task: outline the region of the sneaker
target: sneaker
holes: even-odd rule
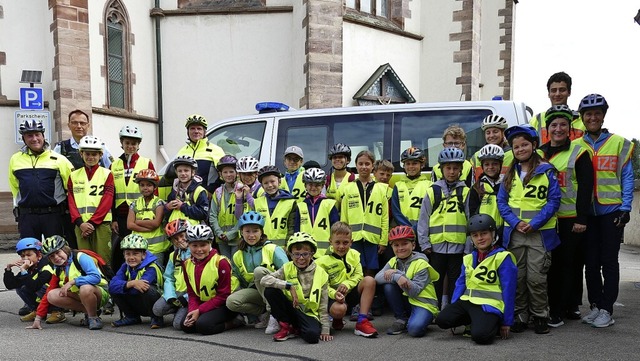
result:
[[[561,326],[564,325],[564,322],[562,318],[558,316],[551,316],[547,323],[550,327],[556,328]]]
[[[54,311],[46,318],[45,322],[48,324],[54,324],[61,323],[66,321],[66,317],[63,311]]]
[[[397,335],[402,333],[407,332],[406,321],[404,320],[396,319],[390,328],[387,329],[386,333],[389,335]]]
[[[110,298],[109,301],[103,306],[102,313],[106,315],[110,315],[114,313],[115,312],[113,304]]]
[[[600,311],[595,304],[593,304],[590,311],[586,316],[582,318],[582,323],[588,324],[592,324],[594,321],[599,315]]]
[[[581,319],[581,313],[577,305],[572,309],[567,311],[566,314],[566,318],[572,320],[577,320]]]
[[[269,324],[270,318],[270,313],[268,312],[266,312],[258,316],[258,320],[254,325],[255,328],[258,329],[266,328]]]
[[[293,329],[292,325],[284,322],[279,322],[280,329],[273,337],[274,341],[278,341],[279,342],[287,340],[291,338],[295,338],[296,334]]]
[[[128,326],[138,324],[142,323],[140,317],[130,317],[126,316],[122,318],[111,323],[112,327],[116,327]],[[89,319],[90,324],[91,326],[91,319]]]
[[[28,306],[27,304],[24,304],[19,310],[18,312],[19,316],[25,316],[31,313],[32,311]]]
[[[603,309],[601,309],[598,316],[597,316],[591,324],[592,327],[599,328],[604,328],[613,325],[615,322],[608,311]]]
[[[151,318],[150,328],[153,329],[159,329],[164,327],[164,321],[163,317],[159,317],[155,316]]]
[[[88,326],[89,330],[96,330],[101,329],[103,328],[103,324],[101,318],[99,317],[90,317],[92,318],[88,318]]]
[[[36,311],[31,311],[31,312],[19,318],[23,322],[31,322],[35,320],[36,316]]]
[[[519,321],[515,321],[513,325],[511,326],[510,331],[516,333],[520,333],[525,331],[528,327],[527,323]]]
[[[272,316],[270,316],[269,319],[268,324],[265,330],[265,334],[276,334],[280,329],[280,323]]]
[[[357,322],[360,311],[360,305],[357,305],[353,307],[352,310],[349,320],[353,322]]]
[[[470,325],[466,325],[463,331],[462,336],[465,337],[471,337],[471,327]]]
[[[345,321],[341,318],[340,319],[334,318],[332,322],[332,328],[337,331],[338,331],[343,329],[345,325]]]
[[[365,319],[361,322],[357,323],[355,327],[354,334],[357,335],[362,336],[366,338],[373,338],[377,337],[378,333],[371,323],[368,319]]]
[[[535,317],[534,320],[534,332],[537,334],[546,334],[550,332],[549,326],[548,323],[548,319],[545,317]]]

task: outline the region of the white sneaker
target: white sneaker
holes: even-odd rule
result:
[[[601,309],[598,316],[595,319],[591,324],[592,327],[599,328],[604,328],[613,325],[615,322],[608,311],[603,309]]]
[[[599,315],[600,311],[596,306],[594,303],[591,307],[591,311],[584,317],[582,318],[582,322],[586,324],[592,324],[594,321]]]
[[[258,322],[254,324],[254,326],[256,329],[260,329],[265,328],[268,326],[270,318],[270,314],[269,312],[265,312],[258,317]]]
[[[265,334],[274,334],[280,331],[280,326],[277,320],[272,316],[271,317],[270,315],[268,324],[265,330]]]

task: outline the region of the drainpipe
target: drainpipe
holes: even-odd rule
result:
[[[162,76],[161,37],[160,20],[164,15],[160,6],[160,0],[155,0],[155,6],[151,11],[150,15],[155,18],[156,57],[156,69],[157,73],[156,77],[157,81],[157,104],[158,126],[158,140],[159,152],[167,163],[171,160],[164,147],[164,136],[163,103],[163,95],[162,88],[163,90]]]

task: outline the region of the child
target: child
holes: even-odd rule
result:
[[[8,290],[15,289],[17,294],[22,300],[28,309],[28,314],[19,318],[24,322],[32,322],[36,317],[36,310],[40,301],[48,286],[48,282],[51,278],[53,270],[48,263],[48,259],[42,257],[41,248],[41,242],[35,238],[30,237],[19,240],[16,246],[16,251],[20,258],[6,265],[3,281],[5,286]],[[64,312],[53,307],[49,307],[52,309],[51,315],[46,319],[46,323],[52,324],[67,321]],[[12,267],[16,267],[20,270],[16,276],[12,271]]]
[[[498,208],[505,222],[503,245],[516,257],[518,269],[518,281],[515,311],[516,320],[511,328],[511,332],[523,332],[527,327],[530,314],[534,317],[534,331],[538,334],[544,334],[549,332],[548,324],[547,273],[551,263],[551,252],[560,242],[556,229],[557,218],[556,214],[560,205],[561,193],[555,168],[541,157],[536,151],[538,144],[538,136],[534,129],[528,126],[513,126],[505,132],[508,140],[513,149],[515,159],[506,176],[498,194]]]
[[[500,172],[501,176],[505,174],[513,161],[513,153],[509,151],[511,149],[504,135],[504,132],[508,126],[507,120],[500,115],[492,114],[483,119],[481,128],[484,133],[485,140],[488,145],[495,145],[501,148],[504,154],[504,158]],[[474,183],[478,182],[483,172],[481,161],[479,158],[480,150],[471,157],[471,162],[474,175]],[[499,231],[498,234],[502,234]]]
[[[258,179],[259,161],[252,157],[243,157],[238,160],[236,167],[236,170],[239,176],[240,180],[236,187],[235,193],[236,197],[235,215],[238,220],[242,214],[251,210],[255,210],[254,201],[255,198],[261,196],[264,192],[260,185]]]
[[[426,161],[426,157],[422,149],[415,147],[410,147],[401,153],[401,160],[406,175],[396,182],[393,191],[391,202],[392,215],[395,220],[397,225],[407,225],[416,228],[419,217],[422,201],[427,190],[431,183],[427,175],[421,173]]]
[[[394,227],[389,234],[389,242],[395,255],[375,276],[376,283],[384,285],[385,298],[393,311],[395,320],[391,327],[387,330],[387,334],[394,335],[406,332],[413,337],[423,337],[427,331],[427,327],[438,313],[437,300],[433,283],[439,279],[439,273],[430,266],[426,256],[419,252],[414,252],[415,244],[415,233],[411,227],[405,225]]]
[[[509,329],[513,322],[516,286],[517,270],[514,256],[503,248],[496,245],[496,224],[490,215],[482,214],[471,216],[467,227],[475,248],[472,254],[464,256],[461,274],[457,281],[451,304],[440,313],[434,322],[442,329],[449,329],[464,325],[470,325],[470,335],[473,341],[479,344],[491,344],[498,331],[503,340],[509,338]]]
[[[46,315],[49,304],[62,308],[85,313],[84,323],[91,330],[101,329],[103,325],[102,321],[96,312],[105,305],[109,298],[107,290],[108,282],[98,267],[94,258],[80,251],[72,250],[61,236],[55,235],[45,239],[42,246],[42,251],[54,268],[48,287],[37,309],[35,319],[30,329],[42,329],[41,321]]]
[[[462,150],[455,148],[445,148],[439,154],[438,161],[443,174],[443,178],[433,183],[428,189],[422,204],[417,228],[419,244],[423,252],[428,255],[432,266],[442,277],[447,276],[447,290],[451,293],[454,289],[456,279],[459,277],[466,240],[466,228],[469,211],[468,206],[468,200],[469,188],[459,179],[465,160]],[[447,303],[447,298],[443,298],[444,280],[442,279],[434,282],[439,304],[444,308]]]
[[[186,231],[189,225],[188,221],[180,219],[176,219],[166,225],[165,230],[166,235],[171,241],[175,250],[170,253],[163,277],[164,281],[163,288],[163,296],[157,300],[153,307],[153,312],[155,316],[160,317],[170,313],[175,313],[173,323],[174,329],[181,330],[181,321],[186,317],[188,300],[186,293],[187,289],[184,277],[184,262],[191,257],[191,254],[186,241]],[[163,324],[157,324],[154,328],[160,328]]]
[[[162,224],[165,202],[154,194],[158,186],[159,177],[155,171],[150,169],[144,169],[135,175],[134,182],[138,184],[141,196],[136,199],[131,203],[128,217],[127,226],[134,234],[138,234],[144,237],[148,243],[148,250],[156,257],[158,265],[164,264],[164,253],[170,248],[170,242],[165,236],[162,228]]]
[[[360,253],[360,260],[365,275],[373,276],[379,267],[378,254],[383,254],[386,248],[387,242],[389,218],[388,213],[387,185],[374,181],[371,174],[375,160],[374,154],[366,150],[360,152],[356,157],[356,167],[359,175],[356,181],[348,183],[344,189],[341,208],[341,221],[349,225],[353,231],[352,237],[354,241],[352,247]]]
[[[138,234],[130,234],[121,241],[120,247],[124,254],[125,262],[109,282],[109,292],[124,317],[111,323],[113,327],[129,326],[141,323],[141,316],[151,316],[151,328],[158,328],[163,326],[163,319],[154,315],[152,311],[153,305],[161,297],[158,287],[162,287],[162,273],[160,268],[157,264],[157,258],[148,249],[147,239]]]
[[[238,222],[241,234],[238,249],[233,256],[232,268],[234,274],[239,280],[242,289],[236,291],[227,298],[226,305],[232,311],[247,315],[250,322],[254,324],[255,328],[266,328],[265,333],[272,334],[280,329],[278,322],[270,314],[270,307],[264,298],[264,287],[259,283],[263,276],[279,269],[288,261],[285,251],[271,242],[263,232],[265,224],[265,219],[261,214],[254,211],[249,211],[241,216]]]
[[[352,240],[351,228],[344,222],[336,222],[331,227],[330,247],[327,254],[317,259],[316,263],[328,273],[329,281],[328,295],[330,300],[329,313],[333,319],[332,327],[336,330],[341,330],[344,326],[343,319],[349,308],[355,308],[359,305],[354,334],[369,338],[375,337],[379,334],[367,318],[372,305],[376,289],[375,279],[369,276],[364,277],[359,253],[351,248]]]
[[[219,333],[236,326],[232,321],[236,315],[226,307],[226,299],[232,292],[230,263],[226,257],[219,255],[211,245],[213,234],[212,230],[206,225],[190,225],[186,232],[187,240],[191,253],[191,258],[186,260],[184,266],[184,279],[187,285],[188,303],[188,312],[181,322],[184,333],[197,333],[205,335],[210,335]]]
[[[284,163],[287,170],[283,176],[282,181],[279,187],[282,189],[286,190],[299,200],[305,198],[305,188],[302,179],[302,175],[305,169],[302,166],[304,157],[302,149],[297,146],[290,146],[285,150],[284,157]]]
[[[270,241],[284,249],[286,241],[293,232],[293,228],[295,216],[295,207],[296,197],[287,191],[280,188],[281,178],[281,174],[277,167],[270,165],[261,168],[258,173],[258,179],[265,192],[254,200],[255,210],[265,218],[264,232]]]
[[[200,184],[200,178],[195,176],[198,168],[197,162],[189,156],[178,156],[173,162],[177,177],[174,181],[172,189],[168,197],[164,208],[169,211],[168,218],[168,222],[178,219],[186,219],[193,225],[206,221],[209,213],[209,202],[206,190]]]
[[[237,249],[238,233],[237,219],[235,215],[235,208],[237,204],[235,193],[238,185],[236,172],[237,160],[234,156],[226,155],[221,158],[216,166],[218,172],[224,182],[222,186],[217,188],[212,196],[209,217],[209,223],[216,236],[218,249],[222,255],[230,259]]]
[[[324,269],[316,265],[313,261],[313,256],[317,249],[315,240],[308,234],[301,232],[296,232],[289,240],[287,244],[287,250],[293,261],[285,263],[282,268],[270,274],[263,276],[260,283],[265,289],[264,293],[267,301],[271,306],[272,315],[279,321],[280,331],[273,336],[274,341],[283,341],[300,335],[306,342],[316,344],[319,340],[328,341],[334,339],[329,333],[329,319],[327,311],[328,303],[328,276]]]
[[[112,232],[110,226],[112,219],[111,209],[115,193],[113,173],[98,164],[103,152],[103,143],[97,137],[86,136],[81,139],[79,144],[80,154],[86,166],[72,171],[68,183],[68,197],[69,209],[72,223],[76,225],[75,232],[79,249],[89,249],[98,253],[110,265],[111,259],[111,240]]]
[[[348,182],[351,182],[355,180],[355,175],[347,171],[347,167],[351,160],[351,150],[349,146],[341,143],[338,143],[331,147],[328,153],[328,157],[332,166],[332,171],[325,184],[327,198],[334,199],[336,200],[336,205],[339,209],[342,191]]]
[[[466,134],[460,126],[452,125],[445,130],[443,136],[443,148],[455,148],[459,149],[464,153],[466,146]],[[467,159],[462,164],[462,169],[460,175],[460,179],[469,187],[471,186],[473,178],[472,165]],[[437,164],[432,168],[431,178],[432,182],[436,182],[438,180],[443,179],[443,172],[441,168],[441,164]]]
[[[503,226],[504,222],[499,212],[497,205],[497,196],[500,186],[501,176],[501,172],[504,156],[503,150],[500,146],[493,144],[486,144],[478,153],[477,158],[481,165],[481,172],[477,182],[472,186],[469,196],[469,211],[471,215],[480,214],[485,214],[490,215],[496,224],[496,237],[498,241],[498,245],[501,245]]]
[[[310,234],[318,244],[318,255],[324,254],[329,245],[330,231],[331,225],[339,221],[340,217],[337,209],[335,206],[336,200],[327,198],[321,193],[326,180],[326,174],[322,169],[316,168],[309,168],[304,171],[303,180],[306,191],[306,195],[303,200],[298,201],[294,222],[294,232],[304,232]]]
[[[373,176],[375,181],[383,184],[387,185],[387,198],[390,199],[392,194],[393,190],[389,183],[391,178],[393,174],[394,168],[392,163],[385,159],[380,160],[376,160],[373,164]]]

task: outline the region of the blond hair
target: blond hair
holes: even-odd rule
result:
[[[384,159],[380,160],[378,160],[374,162],[373,167],[373,171],[376,172],[378,170],[393,172],[394,168],[392,163],[388,160]]]
[[[442,138],[444,143],[446,140],[447,136],[451,136],[455,139],[460,139],[464,142],[466,143],[466,134],[465,132],[460,126],[456,125],[452,125],[445,129],[445,130]]]
[[[331,236],[340,234],[341,235],[347,235],[351,236],[352,233],[351,228],[348,224],[344,222],[338,221],[332,225],[330,230]]]

